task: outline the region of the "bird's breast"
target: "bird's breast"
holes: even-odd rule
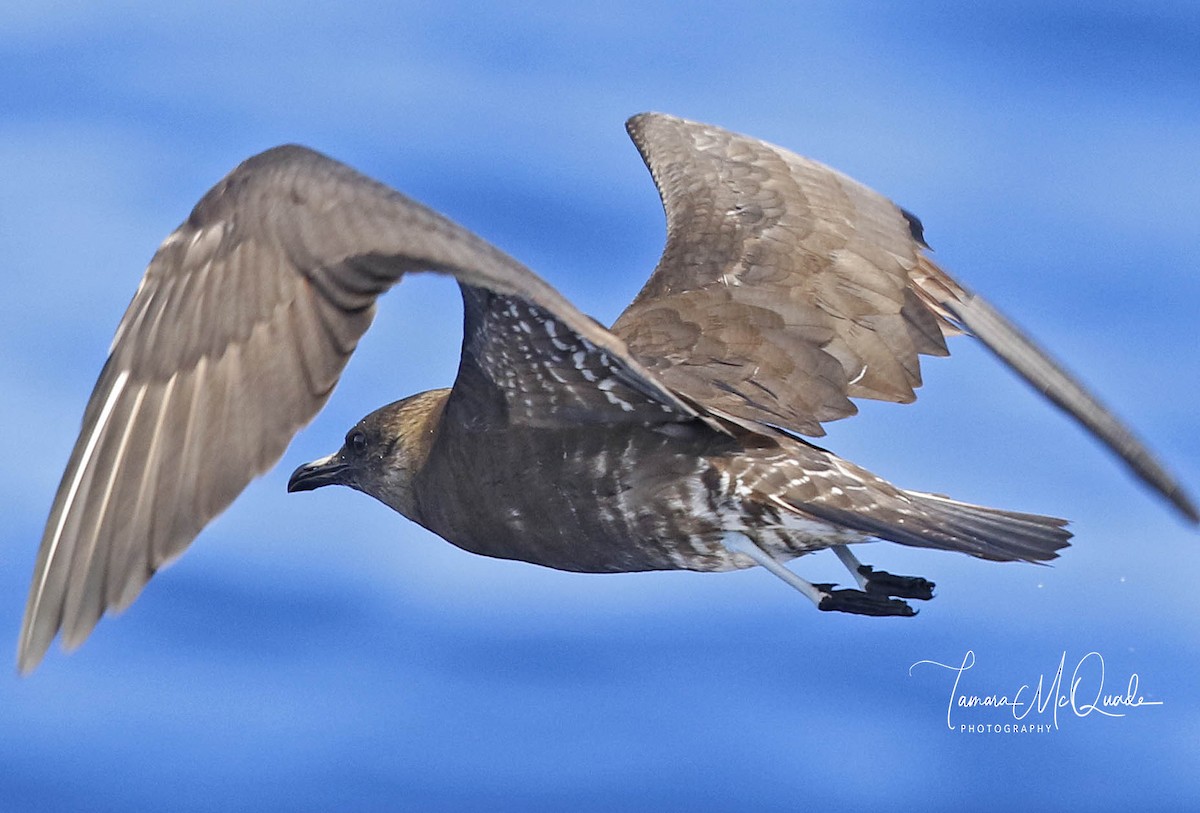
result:
[[[525,561],[564,570],[587,572],[620,572],[669,569],[722,570],[738,566],[722,545],[728,486],[711,461],[729,441],[707,433],[664,432],[638,427],[588,427],[567,430],[511,428],[501,432],[474,432],[440,439],[416,484],[421,524],[456,545],[477,554]]]

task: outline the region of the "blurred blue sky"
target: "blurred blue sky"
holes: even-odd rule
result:
[[[914,620],[826,616],[765,573],[583,576],[469,556],[345,488],[288,496],[283,487],[293,466],[330,451],[358,417],[388,400],[452,381],[460,337],[458,296],[447,281],[415,277],[389,297],[325,412],[294,442],[278,469],[255,483],[122,617],[107,620],[74,656],[55,649],[31,679],[0,668],[0,810],[665,810],[787,810],[823,806],[946,809],[1194,809],[1200,801],[1199,539],[1084,436],[968,341],[955,341],[951,360],[930,360],[917,406],[867,405],[859,418],[834,426],[825,445],[901,484],[983,503],[1072,517],[1076,543],[1054,567],[1007,566],[879,544],[862,554],[880,567],[934,578],[940,593]],[[0,469],[0,640],[15,641],[40,530],[113,331],[153,250],[207,188],[245,156],[281,142],[302,142],[342,159],[457,219],[540,272],[588,312],[610,321],[639,288],[661,250],[663,216],[651,182],[621,126],[627,115],[653,109],[708,121],[770,140],[838,167],[920,214],[938,259],[1041,339],[1131,421],[1194,490],[1200,487],[1200,435],[1196,428],[1200,279],[1200,8],[1188,2],[812,3],[607,2],[565,12],[550,3],[128,3],[8,3],[0,13],[0,426],[6,454]],[[969,649],[978,663],[962,680],[972,694],[1008,693],[1096,650],[1105,657],[1106,691],[1123,692],[1133,671],[1151,705],[1115,719],[1060,713],[1059,729],[1039,734],[951,732],[944,721],[953,675],[914,661],[960,663]],[[795,564],[811,580],[842,578],[831,555]],[[954,723],[1004,723],[1004,712],[968,708]]]

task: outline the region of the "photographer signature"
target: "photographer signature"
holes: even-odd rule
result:
[[[947,727],[951,730],[975,730],[979,724],[955,724],[954,716],[959,710],[973,708],[1008,708],[1017,724],[1028,722],[1029,715],[1036,715],[1033,726],[1009,724],[998,730],[1024,730],[1039,731],[1059,728],[1059,712],[1082,718],[1097,714],[1106,717],[1123,717],[1133,708],[1164,705],[1162,700],[1147,700],[1140,692],[1138,673],[1131,673],[1123,693],[1105,693],[1106,676],[1104,659],[1100,653],[1091,650],[1074,664],[1069,681],[1064,682],[1068,654],[1064,651],[1049,682],[1045,673],[1039,676],[1035,686],[1023,684],[1012,693],[972,694],[964,690],[964,675],[976,666],[976,656],[973,650],[967,650],[958,666],[931,660],[916,661],[909,669],[910,678],[918,667],[933,667],[953,674],[946,716]],[[1050,724],[1043,722],[1048,711],[1051,718]]]

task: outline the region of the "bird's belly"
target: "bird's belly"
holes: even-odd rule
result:
[[[582,572],[622,572],[671,569],[726,570],[745,566],[721,544],[727,530],[720,484],[710,461],[692,445],[656,432],[547,434],[533,438],[523,455],[520,443],[472,444],[474,460],[465,454],[455,469],[455,488],[439,490],[438,498],[423,500],[421,524],[462,549],[483,555],[519,560],[563,570]]]
[[[754,566],[753,559],[729,551],[724,542],[730,534],[743,534],[783,560],[835,544],[863,541],[866,535],[781,509],[753,497],[746,488],[740,468],[727,466],[721,453],[710,455],[654,433],[619,436],[553,436],[555,443],[535,445],[536,453],[522,455],[519,445],[474,446],[477,466],[463,459],[455,470],[455,488],[441,489],[437,500],[427,500],[421,524],[462,549],[483,555],[529,562],[562,570],[582,572],[622,572],[673,569],[724,571]]]
[[[736,566],[722,544],[724,534],[719,517],[706,510],[695,510],[705,499],[682,484],[653,495],[633,492],[601,493],[577,483],[562,484],[551,494],[536,491],[522,478],[514,478],[509,488],[498,489],[494,496],[504,495],[504,500],[460,506],[459,515],[432,529],[457,546],[481,555],[520,560],[563,570],[582,572],[623,572],[670,569],[723,570]]]

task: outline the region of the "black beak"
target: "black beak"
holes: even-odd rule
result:
[[[313,490],[328,485],[346,484],[341,475],[350,467],[344,462],[340,451],[324,458],[304,464],[296,469],[290,477],[287,487],[288,493]]]

